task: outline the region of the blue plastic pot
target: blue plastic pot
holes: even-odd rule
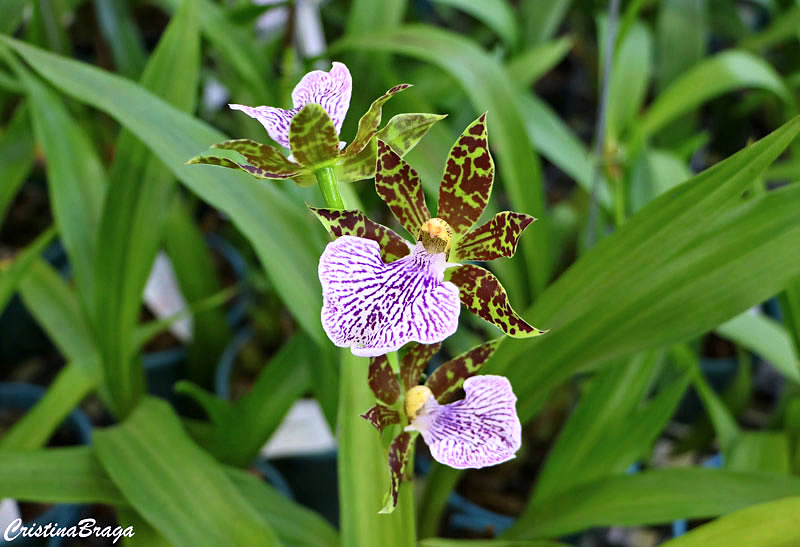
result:
[[[27,410],[33,407],[42,397],[46,391],[42,386],[24,383],[0,383],[0,410],[18,409]],[[85,508],[83,505],[63,504],[56,504],[45,512],[34,519],[37,524],[57,523],[61,526],[71,526],[78,522]],[[76,436],[79,444],[90,444],[92,426],[90,420],[82,410],[77,408],[68,415],[63,424]],[[23,546],[46,545],[50,547],[54,547],[62,545],[63,538],[25,538],[19,537],[9,542],[4,541],[0,534],[0,546],[18,547]],[[28,526],[31,522],[26,522],[24,526]]]

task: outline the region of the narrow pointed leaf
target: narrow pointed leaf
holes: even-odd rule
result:
[[[435,370],[425,383],[439,402],[443,404],[451,402],[458,389],[460,389],[466,379],[477,374],[483,365],[491,356],[503,338],[499,337],[475,347],[447,362]]]
[[[469,260],[482,261],[488,261],[504,257],[510,258],[514,256],[519,238],[526,228],[536,219],[529,215],[507,211],[503,211],[494,216],[491,220],[466,234],[463,238],[459,240],[455,252],[456,260],[460,262]]]
[[[232,150],[244,156],[248,163],[252,166],[266,172],[275,174],[277,178],[290,178],[300,172],[301,168],[298,164],[292,162],[281,153],[277,148],[248,139],[238,139],[234,140],[229,140],[213,145],[213,148],[228,150]]]
[[[386,355],[382,355],[370,359],[368,378],[369,385],[378,400],[390,406],[394,404],[401,395],[400,386],[390,364]]]
[[[445,220],[457,234],[464,234],[477,222],[487,205],[491,192],[494,176],[494,163],[489,151],[485,113],[468,126],[453,146],[446,163],[439,193],[437,216]]]
[[[400,485],[405,475],[410,458],[410,452],[413,445],[413,441],[416,437],[416,433],[403,432],[395,438],[389,446],[388,455],[388,459],[390,474],[390,490],[387,494],[385,505],[379,512],[384,514],[388,513],[392,513],[397,505]]]
[[[472,264],[466,264],[455,269],[451,275],[450,281],[457,285],[460,289],[461,302],[472,312],[501,329],[507,335],[517,338],[525,338],[542,335],[546,332],[530,325],[512,309],[505,290],[498,279],[488,270]]]
[[[423,113],[403,113],[392,117],[383,128],[376,133],[376,137],[386,143],[400,156],[405,156],[422,138],[435,123],[447,117],[447,115],[442,115]]]
[[[398,412],[381,403],[378,403],[360,416],[370,422],[381,434],[386,427],[400,423],[400,416]]]
[[[409,253],[409,245],[407,241],[388,228],[372,221],[359,211],[351,210],[339,210],[309,207],[331,236],[335,238],[345,235],[361,237],[375,241],[380,245],[382,258],[386,263],[405,256]]]
[[[418,385],[422,374],[431,358],[440,350],[441,343],[427,345],[414,343],[403,357],[400,366],[402,379],[406,390]]]
[[[373,102],[366,113],[360,118],[356,135],[353,141],[344,152],[346,156],[358,155],[363,149],[375,135],[381,122],[382,110],[382,106],[394,95],[412,86],[409,84],[400,84],[393,87],[380,97]]]
[[[384,142],[378,141],[378,155],[375,174],[376,188],[377,193],[384,201],[407,232],[416,238],[420,228],[430,217],[430,213],[427,207],[420,178],[416,171],[407,163]]]
[[[292,153],[298,162],[305,167],[312,169],[336,158],[339,152],[339,139],[332,120],[323,107],[315,103],[310,103],[305,106],[292,118],[289,139]]]

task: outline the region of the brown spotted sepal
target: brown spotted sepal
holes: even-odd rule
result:
[[[447,222],[456,234],[464,234],[477,222],[487,205],[490,196],[494,178],[494,164],[489,150],[485,113],[468,126],[453,146],[447,159],[439,191],[437,216]]]
[[[390,490],[386,496],[384,506],[378,513],[387,514],[393,512],[397,504],[400,486],[408,471],[412,454],[413,442],[416,438],[417,432],[403,432],[395,438],[389,446],[388,457],[390,476],[391,481]]]
[[[388,144],[398,155],[403,156],[414,147],[435,123],[448,116],[442,115],[423,113],[404,113],[397,115],[390,119],[385,126],[376,133],[376,137]]]
[[[472,264],[465,264],[451,270],[450,281],[459,287],[459,294],[462,304],[473,313],[496,326],[506,335],[517,338],[526,338],[540,335],[546,332],[530,325],[515,312],[509,303],[507,294],[500,282],[492,273],[485,269]]]
[[[388,427],[392,425],[399,424],[401,420],[398,411],[392,409],[381,403],[377,403],[375,406],[371,407],[368,411],[361,415],[361,417],[367,420],[381,433]]]
[[[411,84],[400,84],[391,88],[383,95],[374,101],[364,115],[360,118],[356,135],[352,143],[344,151],[344,156],[353,156],[359,154],[364,148],[373,138],[376,134],[382,118],[382,106],[396,94],[411,87]]]
[[[391,407],[401,396],[401,390],[400,385],[394,373],[386,355],[370,358],[368,377],[368,382],[371,389],[375,395],[377,400]]]
[[[491,220],[479,227],[469,232],[458,241],[454,253],[455,260],[461,262],[470,260],[477,261],[488,261],[504,257],[509,258],[514,256],[518,241],[524,230],[537,219],[529,215],[509,211],[505,211],[495,215]]]
[[[257,178],[279,180],[297,177],[304,170],[301,166],[289,160],[277,148],[246,139],[238,139],[225,141],[214,145],[212,148],[233,151],[241,155],[244,159],[238,161],[223,157],[211,155],[201,155],[189,160],[186,164],[200,164],[213,165],[242,170]]]
[[[500,337],[477,346],[438,367],[430,376],[425,383],[439,403],[446,404],[453,400],[466,379],[475,375],[489,359],[504,338]]]
[[[377,193],[385,202],[399,222],[412,236],[416,238],[421,226],[431,218],[425,200],[420,178],[416,171],[406,162],[385,142],[377,140],[377,162],[375,176]]]
[[[369,219],[366,215],[356,210],[341,210],[309,207],[310,210],[324,226],[333,239],[346,235],[360,237],[372,240],[379,244],[382,258],[386,262],[394,261],[409,254],[410,250],[409,243],[396,233],[390,229]]]
[[[406,391],[419,384],[420,379],[429,361],[440,349],[441,343],[426,345],[424,344],[412,343],[402,359],[400,366],[401,377]]]
[[[291,119],[289,134],[289,141],[292,154],[299,164],[313,171],[328,164],[332,164],[339,154],[339,138],[333,122],[323,106],[315,103],[308,103]]]

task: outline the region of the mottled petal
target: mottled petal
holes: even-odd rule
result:
[[[398,412],[380,403],[378,403],[360,416],[367,420],[381,433],[383,432],[386,427],[400,423],[400,416]]]
[[[289,110],[267,106],[251,107],[238,104],[229,104],[229,107],[234,110],[238,110],[259,121],[266,130],[271,138],[285,148],[290,148],[289,137],[289,131],[291,120],[301,110],[297,108]]]
[[[452,272],[450,280],[459,287],[461,300],[464,305],[473,313],[496,326],[509,336],[517,338],[526,338],[540,335],[546,332],[530,325],[515,312],[508,301],[508,295],[498,279],[490,271],[475,265],[468,264],[460,266]]]
[[[431,217],[426,204],[420,178],[416,171],[398,155],[385,142],[377,141],[378,149],[375,177],[377,193],[385,202],[399,222],[413,237],[417,239],[421,226]]]
[[[244,162],[238,162],[228,158],[210,155],[201,155],[193,158],[185,163],[192,164],[213,165],[223,167],[243,170],[252,176],[259,179],[265,179],[278,180],[290,178],[296,174],[290,174],[275,172],[271,172],[249,164]]]
[[[466,379],[475,375],[491,356],[502,341],[502,336],[477,346],[443,364],[432,373],[425,383],[439,403],[447,403],[453,400]]]
[[[392,442],[389,447],[388,454],[388,459],[391,483],[390,490],[387,494],[384,506],[379,512],[385,514],[393,512],[397,504],[400,486],[405,476],[410,459],[411,450],[414,441],[416,437],[416,433],[404,432],[397,436]]]
[[[401,374],[406,390],[410,389],[418,384],[421,376],[431,358],[439,351],[441,344],[436,344],[429,345],[415,344],[411,345],[401,361]]]
[[[480,118],[468,126],[453,146],[447,160],[439,193],[437,217],[444,219],[457,234],[465,234],[481,216],[489,200],[494,177],[494,165],[489,150],[485,113]]]
[[[443,253],[430,255],[419,242],[410,255],[388,264],[383,262],[379,245],[372,240],[349,236],[344,236],[328,244],[320,260],[319,273],[323,295],[322,321],[324,330],[334,344],[340,347],[350,347],[353,354],[361,356],[376,356],[397,350],[407,343],[413,341],[430,344],[442,341],[456,330],[460,308],[457,287],[451,283],[443,281],[443,273],[448,266]]]
[[[382,118],[382,106],[394,95],[412,86],[409,84],[401,84],[392,88],[373,102],[367,112],[360,118],[357,131],[356,136],[350,146],[345,152],[347,156],[358,154],[376,134]]]
[[[369,385],[378,400],[383,403],[390,406],[394,404],[401,395],[401,391],[400,386],[386,355],[381,355],[370,359],[368,378]]]
[[[379,243],[381,250],[381,256],[385,262],[391,262],[409,254],[410,249],[413,248],[410,243],[390,229],[380,224],[374,222],[361,212],[356,210],[343,210],[309,207],[331,236],[335,238],[347,235],[369,239]]]
[[[293,90],[292,95],[294,109],[298,110],[310,103],[315,103],[321,105],[329,115],[335,127],[337,136],[339,134],[350,104],[352,89],[352,80],[349,70],[343,63],[333,62],[330,72],[318,70],[311,71],[304,76]]]
[[[288,160],[277,148],[248,139],[235,139],[226,141],[213,145],[213,148],[235,151],[243,156],[249,164],[265,172],[277,174],[284,178],[290,178],[298,174],[301,170],[301,166]]]
[[[486,375],[468,378],[464,383],[465,398],[447,405],[441,405],[431,396],[412,424],[405,429],[409,431],[420,431],[434,459],[443,464],[458,469],[487,467],[513,459],[521,444],[521,425],[515,409],[516,398],[507,379],[501,376]]]
[[[447,117],[446,115],[441,115],[422,113],[406,113],[399,114],[390,119],[385,126],[376,133],[376,137],[385,142],[400,156],[405,156],[419,141],[429,130],[435,123]]]
[[[318,166],[337,158],[339,154],[339,141],[331,119],[322,106],[312,103],[303,107],[291,121],[289,132],[289,139],[292,155],[298,163],[313,170]]]
[[[529,215],[514,212],[504,211],[494,216],[490,221],[466,234],[458,243],[455,253],[456,260],[461,262],[469,260],[482,261],[488,261],[504,257],[510,258],[514,256],[519,238],[524,230],[536,219]]]

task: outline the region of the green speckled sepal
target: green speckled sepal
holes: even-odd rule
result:
[[[406,155],[424,136],[435,123],[448,116],[442,115],[423,113],[404,113],[392,117],[383,128],[376,133],[376,137],[385,142],[401,157]]]
[[[383,508],[378,512],[384,514],[388,514],[393,512],[397,504],[400,485],[405,476],[410,461],[411,451],[417,433],[413,432],[403,432],[395,438],[389,446],[388,455],[388,460],[391,480],[390,489],[385,498],[385,503]]]
[[[255,166],[242,162],[237,162],[228,158],[210,155],[201,155],[193,158],[186,162],[188,164],[212,165],[222,167],[242,170],[254,177],[259,179],[280,180],[290,178],[298,174],[297,173],[285,175],[266,171]]]
[[[441,343],[427,345],[413,342],[401,360],[400,368],[401,376],[406,391],[419,384],[420,379],[429,361],[440,349]]]
[[[389,406],[393,405],[401,395],[400,385],[385,354],[380,356],[371,358],[368,373],[368,383],[377,400]]]
[[[343,153],[347,156],[352,156],[360,153],[375,135],[381,122],[382,112],[382,107],[391,97],[400,92],[413,86],[409,84],[400,84],[393,87],[380,97],[373,102],[365,114],[360,118],[356,135],[353,141]]]
[[[461,262],[470,260],[481,261],[488,261],[504,257],[514,257],[518,241],[523,231],[536,219],[529,215],[508,211],[504,211],[496,215],[488,222],[468,233],[459,240],[454,251],[455,260]]]
[[[377,140],[377,159],[375,176],[376,188],[377,193],[387,205],[400,223],[412,237],[416,238],[422,225],[431,217],[427,207],[420,178],[416,171],[387,145],[384,141]]]
[[[396,410],[392,409],[381,403],[378,403],[360,416],[368,421],[381,433],[388,427],[400,423],[400,415]]]
[[[299,164],[312,170],[316,169],[335,160],[339,154],[339,141],[337,133],[331,118],[321,105],[314,103],[308,103],[291,120],[289,136],[289,141],[293,156]]]
[[[353,210],[340,210],[309,207],[333,238],[337,238],[343,235],[348,235],[370,239],[377,242],[381,248],[381,254],[384,262],[390,262],[407,255],[410,251],[408,242],[389,228],[374,222],[359,211]]]
[[[334,167],[337,179],[340,183],[348,183],[375,177],[375,170],[377,158],[377,147],[376,140],[372,139],[357,155],[345,157]]]
[[[515,312],[509,303],[507,294],[500,282],[490,271],[475,265],[465,264],[451,270],[450,281],[459,287],[461,302],[473,313],[496,326],[507,335],[516,338],[526,338],[540,335],[546,332],[530,325]]]
[[[490,357],[503,339],[499,337],[475,347],[447,362],[435,370],[425,383],[439,403],[444,404],[450,403],[466,379],[476,374]]]
[[[486,113],[468,126],[453,146],[447,160],[439,193],[437,217],[444,219],[452,228],[456,234],[464,234],[477,222],[487,205],[491,192],[494,175],[494,165],[489,150],[486,123]]]
[[[213,148],[235,151],[244,157],[250,165],[265,172],[271,173],[284,178],[289,178],[298,174],[302,170],[301,166],[288,160],[277,148],[248,139],[237,139],[225,141],[214,145]]]

